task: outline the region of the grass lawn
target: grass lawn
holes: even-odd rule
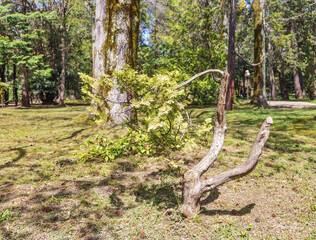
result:
[[[103,131],[114,137],[120,136],[125,129],[119,128],[102,130],[94,125],[83,121],[77,116],[87,111],[84,106],[73,106],[64,108],[38,108],[26,109],[4,108],[0,109],[0,239],[158,239],[316,239],[316,110],[306,109],[261,109],[244,106],[236,107],[234,111],[227,113],[227,123],[228,129],[223,149],[217,161],[206,174],[210,176],[238,165],[245,161],[262,122],[270,114],[275,122],[271,129],[271,133],[258,166],[252,173],[238,180],[225,184],[204,197],[200,214],[191,219],[185,219],[180,216],[178,209],[181,193],[181,175],[187,168],[201,159],[208,149],[207,147],[198,147],[187,152],[171,153],[170,158],[185,160],[181,170],[171,171],[165,158],[153,157],[128,156],[108,163],[98,160],[83,163],[76,160],[79,145],[88,137],[99,132]],[[199,121],[214,115],[214,107],[189,108],[193,121]]]

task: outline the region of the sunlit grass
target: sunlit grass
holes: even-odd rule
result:
[[[193,219],[183,219],[179,214],[178,208],[181,194],[180,175],[176,172],[172,172],[164,159],[157,156],[149,158],[137,156],[129,156],[107,163],[97,160],[84,163],[77,160],[75,156],[81,143],[90,136],[102,131],[110,137],[119,137],[125,129],[119,128],[103,130],[86,121],[84,106],[26,109],[0,108],[0,215],[6,211],[13,215],[0,222],[0,239],[141,239],[144,235],[149,239],[270,239],[302,239],[315,237],[316,181],[316,161],[315,157],[316,143],[316,110],[306,109],[264,109],[236,105],[233,111],[227,113],[227,123],[228,129],[224,146],[219,158],[206,175],[210,176],[238,165],[246,161],[252,144],[263,121],[269,115],[273,117],[274,123],[271,129],[271,133],[258,166],[251,174],[241,179],[224,185],[203,200],[201,213]],[[169,155],[175,159],[186,159],[183,169],[196,162],[207,152],[207,145],[188,152],[176,152]],[[195,107],[188,109],[194,122],[200,122],[214,115],[215,107]]]

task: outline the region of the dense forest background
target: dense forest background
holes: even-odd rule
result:
[[[52,103],[57,100],[61,106],[65,104],[65,97],[81,99],[81,83],[78,72],[93,75],[93,54],[95,14],[95,2],[86,0],[48,0],[40,1],[18,0],[2,0],[0,8],[0,52],[1,102],[7,104],[11,101],[17,104],[21,101],[23,106],[29,106],[31,102]],[[137,70],[143,74],[151,75],[177,70],[190,76],[211,68],[228,69],[228,38],[232,12],[231,4],[227,1],[216,1],[144,0],[141,1],[139,42],[137,58]],[[295,96],[296,99],[310,98],[315,100],[315,52],[316,48],[315,37],[316,28],[315,19],[315,2],[311,0],[288,1],[284,0],[264,1],[263,16],[263,76],[263,93],[266,99],[288,99]],[[235,56],[235,73],[234,90],[235,99],[252,97],[254,68],[241,58],[254,63],[254,19],[256,14],[252,2],[242,0],[236,2],[235,35],[235,50],[240,57]],[[211,76],[206,76],[191,85],[188,97],[190,103],[200,105],[213,103],[220,86],[214,82]],[[245,72],[250,72],[249,78]]]

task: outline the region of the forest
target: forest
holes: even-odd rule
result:
[[[314,239],[316,235],[316,200],[315,196],[316,144],[316,3],[312,0],[214,0],[32,0],[0,0],[0,239],[265,239]]]
[[[176,70],[191,76],[210,68],[227,69],[231,76],[229,104],[231,109],[235,98],[249,99],[254,96],[254,103],[261,90],[265,99],[315,99],[315,1],[257,1],[253,3],[245,1],[234,1],[232,5],[226,1],[189,1],[185,4],[180,1],[157,1],[135,1],[135,15],[133,33],[134,42],[128,42],[136,58],[127,63],[142,74],[152,75]],[[81,90],[82,85],[78,72],[93,76],[93,49],[98,49],[96,34],[103,34],[96,31],[98,10],[95,3],[83,0],[43,1],[3,1],[0,8],[1,18],[0,60],[1,70],[1,101],[6,104],[11,103],[27,106],[34,101],[46,103],[52,103],[58,99],[58,103],[63,106],[67,97],[79,99],[83,97]],[[203,105],[213,103],[218,88],[211,76],[207,76],[190,86],[190,104]],[[263,61],[259,66],[252,65]]]

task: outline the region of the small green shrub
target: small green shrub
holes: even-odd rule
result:
[[[90,138],[81,146],[82,150],[78,155],[79,159],[84,161],[93,159],[98,158],[102,158],[107,162],[119,157],[125,154],[131,154],[148,155],[156,152],[156,148],[150,142],[147,135],[143,134],[141,131],[129,129],[128,134],[116,140],[112,140],[107,137],[103,135],[97,135]]]
[[[13,217],[18,215],[20,213],[14,213],[7,209],[3,212],[1,213],[0,214],[0,222],[2,222],[6,220],[12,219]]]

